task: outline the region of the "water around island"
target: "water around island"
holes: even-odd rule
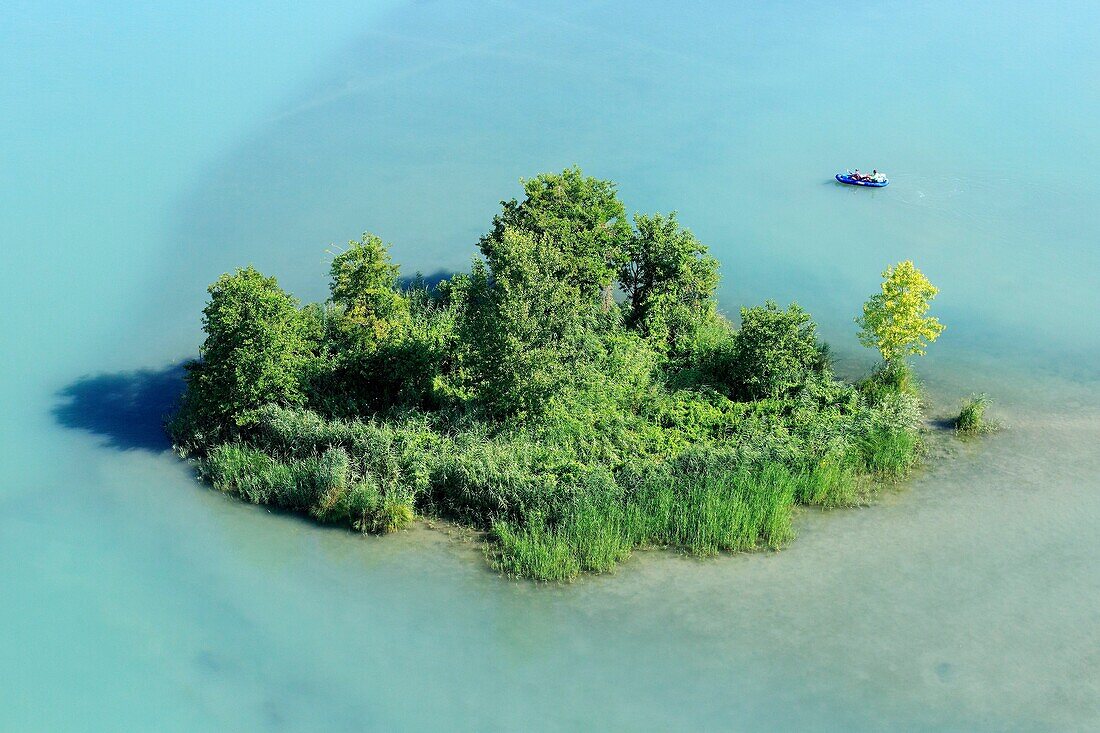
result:
[[[942,2],[847,7],[792,2],[735,8],[501,3],[475,10],[444,2],[272,10],[266,5],[201,3],[171,11],[138,4],[20,4],[0,16],[0,297],[5,312],[0,393],[0,730],[391,730],[395,729],[866,730],[1088,730],[1100,727],[1100,359],[1098,243],[1100,14],[1087,3],[977,8]],[[797,299],[815,315],[849,374],[867,368],[850,320],[888,262],[911,257],[942,290],[935,309],[949,328],[919,367],[938,418],[972,391],[990,391],[1007,430],[977,443],[935,434],[930,467],[871,508],[799,515],[796,542],[784,552],[699,561],[659,552],[639,552],[613,575],[546,588],[496,577],[467,536],[423,527],[388,538],[360,537],[229,500],[197,483],[156,429],[179,389],[179,362],[195,353],[205,285],[226,269],[251,262],[306,298],[321,297],[326,248],[370,228],[390,240],[406,274],[464,269],[500,198],[517,192],[516,178],[573,164],[618,182],[629,209],[674,209],[723,262],[722,304]],[[886,170],[892,186],[876,192],[839,187],[831,175],[853,166]]]

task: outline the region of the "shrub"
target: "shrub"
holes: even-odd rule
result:
[[[741,309],[742,326],[735,336],[733,351],[733,393],[744,399],[774,398],[788,395],[805,384],[811,373],[818,372],[824,368],[824,359],[816,338],[816,328],[809,315],[795,303],[783,311],[771,300],[760,306]]]
[[[920,396],[920,386],[911,367],[903,361],[883,362],[867,377],[859,382],[857,388],[870,405],[876,405],[882,400],[897,395],[905,395],[916,398]]]

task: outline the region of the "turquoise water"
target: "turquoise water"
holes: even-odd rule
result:
[[[291,7],[15,2],[0,12],[0,296],[6,316],[0,341],[0,730],[803,729],[1091,730],[1100,726],[1100,368],[1100,238],[1093,205],[1100,187],[1100,12],[1087,3],[966,7],[951,3],[877,4],[872,8],[778,2],[733,8],[500,3],[473,10],[451,3]],[[990,390],[1008,430],[979,444],[936,440],[934,466],[868,510],[802,514],[790,550],[702,562],[660,553],[639,553],[615,574],[556,589],[503,580],[488,571],[476,543],[428,527],[384,539],[353,536],[232,502],[202,487],[164,448],[155,426],[175,387],[174,365],[195,352],[205,285],[227,268],[252,262],[307,299],[324,293],[325,248],[370,228],[390,240],[406,272],[464,269],[500,198],[517,192],[516,178],[573,164],[617,181],[631,209],[675,209],[724,263],[723,305],[796,298],[813,312],[852,373],[870,363],[855,347],[852,317],[887,263],[911,256],[942,290],[936,309],[949,328],[920,366],[937,417],[951,411],[963,393]],[[893,183],[879,192],[838,188],[831,174],[852,166],[885,169]]]

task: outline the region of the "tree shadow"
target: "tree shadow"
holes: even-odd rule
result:
[[[449,280],[457,274],[454,270],[440,269],[428,275],[420,273],[411,277],[403,276],[398,278],[398,286],[403,290],[408,290],[419,285],[433,291],[443,282]]]
[[[62,427],[88,432],[101,438],[104,446],[120,450],[143,450],[158,452],[170,449],[171,444],[164,427],[166,420],[178,404],[185,387],[185,360],[157,370],[145,369],[115,373],[103,373],[83,376],[55,393],[59,401],[50,411],[54,418]],[[447,269],[439,269],[429,274],[399,278],[399,287],[406,290],[418,285],[433,290],[457,273]]]
[[[171,444],[164,428],[166,418],[176,406],[184,388],[184,361],[158,370],[144,370],[83,376],[59,391],[56,395],[63,401],[51,410],[55,420],[64,427],[88,432],[103,439],[103,445],[120,450],[143,450],[158,452],[170,449]]]

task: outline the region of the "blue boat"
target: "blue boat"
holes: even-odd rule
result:
[[[838,173],[835,177],[837,181],[843,184],[849,185],[871,187],[884,187],[889,184],[889,180],[884,177],[878,180],[858,180],[851,175],[851,171],[844,173]]]

